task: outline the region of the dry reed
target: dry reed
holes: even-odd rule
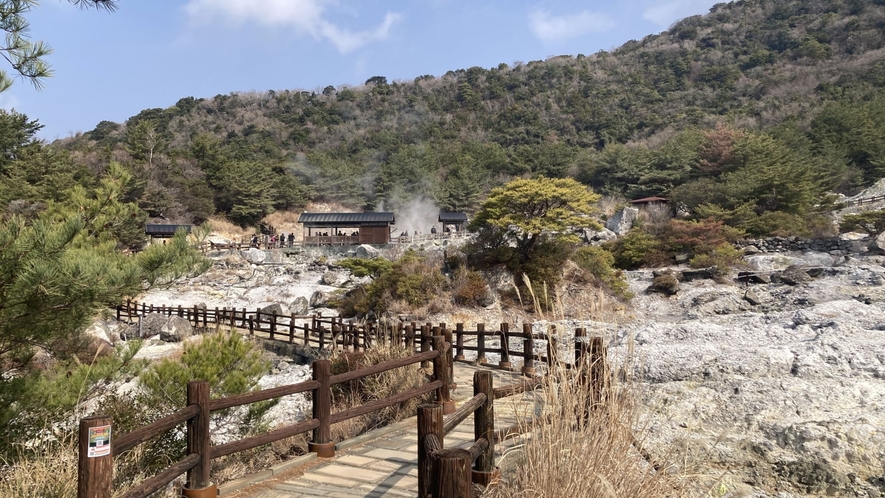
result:
[[[504,470],[504,479],[487,489],[483,496],[491,498],[511,498],[569,496],[579,496],[583,498],[647,497],[688,497],[687,479],[664,461],[648,455],[641,447],[641,429],[637,428],[637,393],[631,383],[621,383],[604,392],[604,402],[591,406],[589,390],[585,388],[582,369],[555,368],[550,372],[542,392],[544,409],[539,408],[523,429],[527,436],[522,443],[505,452],[499,463]]]

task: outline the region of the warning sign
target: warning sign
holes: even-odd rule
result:
[[[88,429],[88,449],[87,456],[90,458],[105,456],[110,455],[111,445],[111,426],[109,425],[93,427]]]

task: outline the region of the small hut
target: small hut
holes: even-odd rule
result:
[[[390,228],[395,222],[394,212],[334,213],[311,213],[303,212],[297,222],[304,226],[303,245],[310,245],[386,244],[390,242]]]
[[[468,220],[466,213],[456,212],[440,212],[439,215],[438,220],[442,225],[443,229],[443,233],[452,232],[463,232],[466,228]]]
[[[164,224],[146,224],[145,230],[145,234],[153,239],[154,238],[172,238],[179,229],[183,229],[187,234],[191,233],[192,225]]]

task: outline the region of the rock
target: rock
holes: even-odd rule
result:
[[[584,228],[585,229],[581,229],[581,238],[587,243],[591,245],[599,245],[605,242],[617,239],[617,234],[607,228],[603,228],[602,230],[596,231]]]
[[[120,333],[117,327],[113,327],[107,322],[103,320],[97,320],[82,333],[90,340],[94,338],[109,344],[116,344],[120,339]]]
[[[307,315],[310,304],[309,300],[301,295],[289,304],[290,311],[296,315]]]
[[[159,333],[161,341],[168,342],[180,342],[192,336],[193,334],[193,328],[188,320],[183,317],[175,316],[167,318],[166,322],[160,329]]]
[[[332,298],[332,294],[326,292],[320,291],[315,291],[312,295],[309,301],[309,305],[314,308],[325,307],[328,303],[331,298]]]
[[[878,253],[885,253],[885,232],[878,235],[871,243],[869,246],[869,249]]]
[[[633,223],[638,217],[639,213],[639,209],[634,207],[625,207],[605,222],[605,227],[619,236],[626,234],[632,227]]]
[[[679,253],[674,256],[675,262],[678,264],[684,264],[688,262],[691,258],[691,254],[689,253]]]
[[[744,300],[755,306],[763,303],[762,301],[755,291],[752,289],[748,289],[745,293],[743,297]]]
[[[676,276],[671,273],[666,273],[654,277],[652,284],[647,288],[647,292],[656,292],[663,293],[667,295],[675,295],[679,289],[679,282]]]
[[[737,277],[739,281],[750,283],[759,284],[767,284],[771,282],[771,276],[765,273],[745,272],[739,272]]]
[[[367,259],[371,259],[379,256],[381,252],[379,248],[364,244],[357,247],[355,254],[357,258]]]
[[[762,252],[757,246],[753,245],[748,245],[743,248],[743,254],[748,255],[753,255]]]
[[[280,303],[273,303],[271,304],[260,308],[262,314],[286,315],[285,311]]]
[[[682,277],[680,280],[687,282],[690,281],[702,279],[711,279],[715,277],[715,268],[711,268],[693,269],[687,269],[682,271]]]
[[[325,272],[322,277],[321,282],[326,285],[337,287],[344,285],[349,279],[349,273],[342,271],[334,270],[330,270]]]
[[[779,276],[782,283],[793,286],[810,281],[812,279],[804,268],[797,265],[791,265],[781,272]]]
[[[267,258],[267,254],[265,251],[255,248],[248,248],[250,249],[240,252],[243,256],[249,263],[256,264],[260,264],[264,262]]]

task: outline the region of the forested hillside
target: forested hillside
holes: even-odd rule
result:
[[[418,195],[433,199],[441,208],[472,211],[490,188],[518,176],[574,177],[603,195],[671,197],[700,216],[715,216],[752,233],[787,227],[806,230],[801,222],[832,191],[848,194],[885,176],[885,0],[748,0],[715,5],[708,15],[685,18],[663,33],[627,43],[610,52],[558,56],[542,61],[453,70],[441,76],[418,76],[412,81],[391,81],[376,75],[357,87],[327,87],[313,91],[281,90],[227,94],[208,98],[185,97],[167,109],[147,109],[123,123],[101,122],[92,131],[51,145],[74,152],[60,172],[101,172],[113,160],[129,167],[140,183],[130,194],[152,216],[177,221],[200,221],[218,211],[243,224],[252,224],[274,209],[298,209],[310,200],[334,200],[358,208],[395,207],[398,201]]]

